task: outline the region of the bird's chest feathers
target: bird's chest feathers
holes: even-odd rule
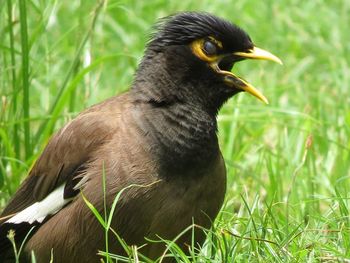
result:
[[[215,117],[211,117],[206,112],[192,108],[187,105],[174,105],[167,108],[156,108],[146,109],[140,118],[143,120],[139,122],[144,135],[147,139],[147,143],[152,155],[159,159],[158,163],[162,164],[161,170],[165,172],[186,173],[201,167],[206,166],[216,158],[219,152],[218,142],[216,133],[217,125]]]
[[[158,185],[163,189],[158,192],[157,199],[153,204],[157,204],[157,212],[153,217],[152,224],[150,228],[150,233],[167,233],[168,229],[173,229],[177,231],[181,231],[192,224],[195,223],[205,227],[210,227],[211,222],[216,216],[223,202],[226,185],[226,180],[225,169],[221,162],[212,163],[212,168],[202,172],[202,174],[187,178],[182,177],[172,178],[165,180]]]

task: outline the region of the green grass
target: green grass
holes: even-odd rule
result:
[[[0,207],[4,206],[45,146],[52,133],[86,107],[128,89],[152,25],[156,19],[181,10],[198,10],[207,11],[235,22],[247,31],[257,45],[278,55],[285,62],[283,67],[268,62],[247,61],[235,66],[234,71],[261,89],[271,102],[267,107],[248,94],[241,94],[227,103],[219,115],[219,136],[228,171],[228,188],[225,204],[202,250],[193,253],[192,259],[214,262],[250,261],[255,262],[341,262],[350,260],[350,95],[350,0],[321,1],[284,0],[280,1],[135,1],[108,1],[101,4],[97,1],[37,0],[4,1],[0,7]],[[181,258],[181,252],[173,248],[172,252]]]

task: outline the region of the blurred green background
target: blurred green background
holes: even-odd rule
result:
[[[228,188],[225,206],[219,216],[214,230],[208,237],[208,245],[199,254],[202,259],[219,262],[235,260],[290,262],[350,260],[350,229],[349,206],[350,172],[350,104],[349,88],[350,78],[350,0],[321,1],[317,0],[250,1],[246,0],[228,1],[105,1],[3,0],[0,6],[0,208],[4,206],[45,146],[51,135],[84,108],[127,90],[131,82],[152,27],[158,18],[186,10],[206,11],[236,23],[247,31],[257,46],[269,50],[283,60],[284,66],[262,61],[248,61],[237,64],[233,71],[263,91],[270,103],[267,107],[248,94],[241,94],[230,100],[219,113],[219,137],[228,172]]]

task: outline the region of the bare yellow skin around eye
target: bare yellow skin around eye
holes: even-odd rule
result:
[[[221,49],[223,48],[223,46],[221,42],[221,41],[218,40],[211,36],[209,36],[209,39],[213,42]]]
[[[205,39],[199,39],[192,42],[191,45],[192,52],[199,58],[204,61],[209,62],[213,62],[218,60],[219,58],[220,57],[216,55],[212,56],[207,56],[203,50],[203,47]],[[209,37],[209,39],[215,43],[219,48],[222,48],[222,43],[214,38],[213,37]]]

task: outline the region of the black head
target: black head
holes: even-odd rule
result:
[[[199,39],[212,38],[218,41],[223,45],[218,52],[245,51],[253,48],[253,44],[247,33],[237,26],[227,21],[207,13],[186,12],[171,16],[160,20],[156,27],[156,31],[151,42],[149,44],[149,48],[159,50],[166,46],[177,45],[187,45],[194,41]]]
[[[134,86],[139,87],[143,84],[142,88],[152,101],[158,101],[163,103],[168,100],[177,100],[204,105],[216,112],[228,98],[241,91],[246,91],[266,102],[266,98],[257,90],[248,83],[230,72],[235,62],[248,58],[273,60],[280,63],[279,59],[270,53],[256,47],[247,33],[237,26],[227,21],[207,13],[185,12],[162,19],[156,26],[156,30],[147,46],[145,55],[137,73]]]

